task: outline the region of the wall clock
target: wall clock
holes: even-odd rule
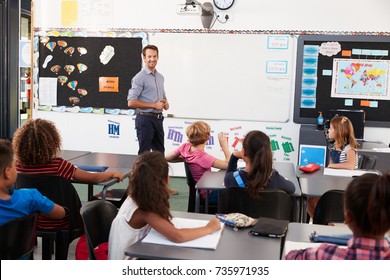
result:
[[[221,10],[226,10],[232,7],[232,6],[234,2],[234,0],[213,0],[214,4],[216,7],[217,8]]]

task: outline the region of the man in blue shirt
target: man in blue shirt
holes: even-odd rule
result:
[[[128,94],[128,106],[137,109],[137,114],[135,124],[139,145],[139,149],[138,154],[142,154],[145,151],[155,150],[163,153],[165,152],[164,143],[163,116],[161,111],[169,109],[169,104],[167,100],[164,88],[164,76],[155,69],[159,58],[158,48],[153,45],[148,45],[143,48],[142,54],[145,66],[132,80],[132,84]]]

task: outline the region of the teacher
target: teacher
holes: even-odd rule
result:
[[[159,58],[159,52],[157,47],[153,45],[148,45],[143,48],[142,54],[145,66],[140,72],[136,74],[132,80],[132,84],[128,94],[128,106],[137,109],[135,124],[139,146],[138,154],[141,154],[146,151],[159,151],[164,154],[165,150],[164,143],[163,116],[161,111],[169,109],[169,104],[167,100],[164,88],[164,76],[155,69]],[[169,188],[167,192],[171,195],[176,195],[179,193],[176,190]]]
[[[165,152],[164,141],[163,118],[162,111],[169,109],[169,104],[167,100],[164,88],[164,76],[155,69],[158,61],[159,55],[158,48],[153,45],[148,45],[143,48],[142,54],[145,66],[140,72],[136,74],[132,80],[131,88],[128,94],[128,106],[137,109],[136,114],[135,125],[139,146],[138,155],[142,154],[143,152],[152,150],[156,151]]]

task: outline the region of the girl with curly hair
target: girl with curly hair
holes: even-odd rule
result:
[[[213,217],[206,226],[195,228],[184,228],[178,229],[170,221],[172,217],[169,208],[168,177],[168,164],[161,152],[144,152],[137,160],[133,167],[131,174],[127,191],[128,196],[122,205],[116,217],[112,223],[109,238],[109,248],[108,259],[125,259],[124,253],[126,248],[141,239],[153,228],[173,242],[180,243],[188,241],[213,233],[221,228],[219,220]]]
[[[99,172],[93,173],[82,170],[76,167],[70,162],[60,157],[61,145],[62,141],[59,133],[53,122],[39,118],[37,119],[29,119],[14,133],[13,144],[17,160],[16,165],[18,173],[35,174],[43,174],[61,176],[68,180],[74,180],[85,183],[96,183],[105,181],[112,178],[115,178],[121,181],[123,180],[123,174],[116,172]]]

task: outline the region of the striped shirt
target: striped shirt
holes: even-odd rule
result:
[[[352,149],[350,145],[348,143],[340,152],[339,150],[339,154],[338,158],[332,157],[331,160],[334,163],[342,163],[347,162],[347,155],[348,151]],[[358,167],[358,153],[355,149],[355,167],[353,168],[357,169]],[[333,146],[332,151],[335,151],[335,149]]]
[[[352,238],[348,241],[347,248],[338,247],[337,245],[324,243],[319,248],[309,248],[301,250],[295,250],[291,251],[286,255],[286,259],[294,260],[384,260],[382,259],[390,260],[390,250],[388,241],[384,239],[379,240],[367,238]]]
[[[52,162],[47,164],[39,165],[21,165],[17,160],[16,165],[17,172],[27,174],[44,174],[49,175],[60,176],[68,180],[70,180],[73,178],[76,168],[72,163],[68,161],[61,158],[54,158]]]

